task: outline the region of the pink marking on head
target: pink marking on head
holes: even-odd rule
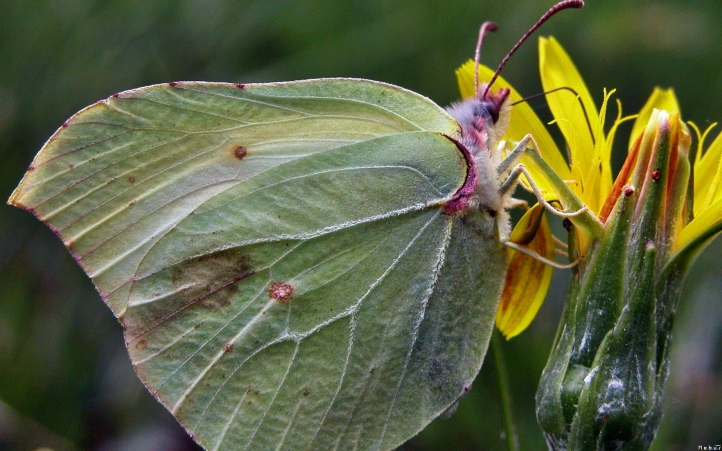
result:
[[[471,197],[475,191],[478,184],[478,172],[474,158],[470,151],[460,142],[446,135],[443,135],[454,143],[462,154],[467,167],[467,171],[465,180],[463,184],[450,200],[443,206],[445,212],[449,214],[454,214],[460,212],[465,211],[469,203]]]
[[[483,101],[491,102],[496,106],[498,110],[501,110],[502,105],[508,98],[510,94],[510,88],[500,88],[495,94],[490,90],[485,90],[485,95]]]

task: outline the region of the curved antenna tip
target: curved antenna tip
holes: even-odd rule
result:
[[[498,30],[498,26],[495,22],[487,21],[480,26],[479,35],[475,51],[474,66],[475,70],[474,77],[474,84],[475,96],[478,97],[479,84],[478,79],[478,71],[480,55],[481,48],[483,40],[485,36],[488,32],[493,32]]]
[[[557,3],[548,10],[520,39],[504,58],[499,65],[493,76],[487,85],[482,97],[485,97],[493,83],[497,78],[504,66],[515,52],[528,37],[547,20],[557,13],[565,9],[572,8],[580,8],[584,6],[584,0],[562,0]]]

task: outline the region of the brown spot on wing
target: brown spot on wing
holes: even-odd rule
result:
[[[288,303],[293,296],[294,288],[289,284],[282,282],[274,282],[268,290],[268,294],[270,298],[278,301],[282,303]]]
[[[129,342],[137,340],[149,331],[172,319],[187,309],[194,307],[224,312],[236,298],[243,280],[253,275],[249,256],[238,249],[228,249],[186,260],[155,274],[170,283],[164,291],[173,293],[161,303],[149,304],[143,308],[143,315],[125,315],[123,322]],[[155,293],[149,290],[144,296],[156,297],[165,293]],[[132,291],[139,281],[133,281]]]
[[[233,154],[236,158],[240,160],[244,158],[247,154],[247,150],[244,146],[238,145],[233,148]]]
[[[184,291],[183,297],[197,299],[202,307],[213,309],[218,309],[228,306],[238,289],[237,282],[249,275],[250,263],[247,255],[236,250],[230,249],[198,257],[179,264],[171,269],[171,277],[174,287]]]

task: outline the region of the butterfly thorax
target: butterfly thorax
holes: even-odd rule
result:
[[[499,142],[506,132],[509,123],[510,107],[508,99],[510,91],[506,88],[502,88],[494,93],[490,90],[483,95],[454,104],[447,109],[450,115],[455,118],[461,128],[461,137],[460,142],[472,157],[476,178],[473,190],[469,190],[470,198],[464,204],[465,208],[472,207],[479,208],[494,213],[504,211],[504,201],[500,195],[497,169],[502,159],[502,150]],[[482,85],[479,91],[484,93],[486,86]]]

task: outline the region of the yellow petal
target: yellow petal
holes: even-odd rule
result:
[[[623,117],[621,101],[616,98],[618,109],[618,115],[604,140],[605,142],[605,149],[601,158],[603,163],[602,172],[604,183],[611,183],[612,172],[611,167],[611,158],[614,141],[618,127],[623,123],[636,118],[637,115]],[[622,185],[627,183],[623,175],[623,181],[619,181],[615,180],[613,184],[607,185],[602,184],[601,191],[606,197],[602,205],[602,209],[598,211],[598,216],[604,223],[607,217],[616,201],[617,197],[621,191]],[[634,141],[629,148],[629,152],[632,152]],[[614,188],[612,185],[622,184]]]
[[[472,60],[470,60],[458,68],[455,72],[462,99],[475,98],[474,79],[474,64]]]
[[[553,268],[523,253],[511,250],[509,254],[506,280],[496,317],[496,325],[505,337],[509,339],[519,334],[529,325],[536,315],[546,295],[552,278]],[[526,247],[551,260],[554,259],[555,250],[552,235],[541,205],[536,204],[518,222],[510,236],[510,240]]]
[[[595,135],[597,138],[594,146],[594,150],[588,158],[587,163],[575,165],[581,171],[586,171],[581,181],[582,189],[582,193],[581,200],[594,212],[599,214],[611,189],[612,185],[611,152],[613,134],[607,139],[604,135],[604,127],[606,120],[606,114],[609,100],[615,90],[608,92],[605,91],[604,98],[600,112]],[[621,120],[621,106],[617,119],[617,121]]]
[[[719,199],[706,209],[697,217],[694,218],[680,233],[675,243],[675,252],[681,250],[687,245],[692,243],[698,238],[703,236],[712,229],[718,229],[722,223],[722,199]]]
[[[579,101],[571,91],[564,89],[547,94],[546,98],[550,108],[569,146],[571,155],[572,165],[578,167],[578,172],[572,169],[572,177],[580,177],[589,172],[590,168],[596,165],[598,171],[598,165],[594,158],[595,152],[593,135],[597,133],[599,118],[596,106],[582,78],[571,59],[554,37],[540,38],[539,43],[540,72],[544,91],[548,92],[560,88],[571,88],[579,95]]]
[[[523,102],[512,107],[510,124],[504,139],[511,141],[510,146],[522,139],[527,134],[531,134],[538,146],[541,156],[561,178],[566,180],[571,178],[571,174],[565,160],[545,126],[527,103]],[[457,80],[463,98],[474,97],[474,63],[470,60],[459,68],[456,72]],[[505,87],[511,89],[510,98],[511,103],[522,100],[521,96],[503,77],[499,77],[492,88],[496,89]],[[541,174],[534,173],[530,168],[535,181],[543,193],[549,193],[551,197],[556,198],[551,186]],[[493,75],[494,70],[480,64],[479,69],[479,81],[489,81]]]
[[[673,89],[663,89],[655,87],[650,97],[640,112],[634,124],[630,138],[629,147],[630,148],[639,134],[643,133],[655,108],[659,110],[665,110],[670,113],[677,112],[681,112],[675,95]]]
[[[694,216],[697,217],[719,199],[722,199],[722,133],[720,133],[712,143],[702,157],[697,159],[694,166],[694,199],[693,204]]]

